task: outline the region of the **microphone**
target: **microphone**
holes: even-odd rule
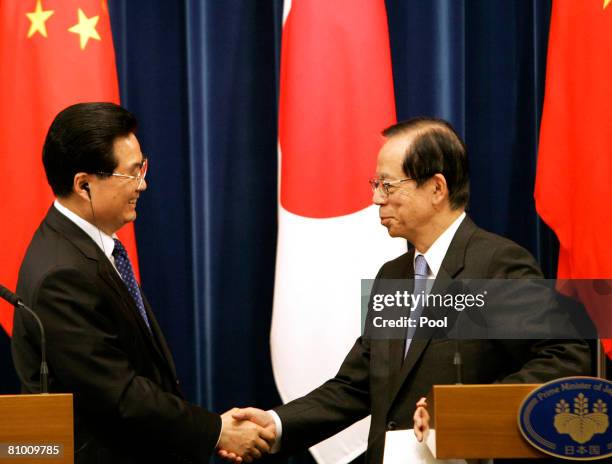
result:
[[[41,393],[45,394],[48,393],[48,367],[46,361],[46,341],[44,328],[40,319],[36,313],[22,302],[20,298],[15,294],[2,285],[0,283],[0,297],[8,302],[13,306],[22,310],[24,310],[31,314],[36,321],[39,328],[41,341],[41,356],[40,379],[40,387]]]
[[[456,385],[462,385],[462,358],[460,348],[460,340],[455,340],[455,351],[453,361],[455,367]]]
[[[455,385],[463,385],[462,372],[462,367],[463,363],[462,360],[462,356],[460,347],[460,338],[455,339],[455,343],[453,359],[453,364],[455,371]],[[449,293],[454,294],[461,294],[465,293],[465,288],[462,281],[453,281],[448,290]],[[461,314],[459,314],[456,319],[457,335],[458,338],[461,334],[460,328],[461,318]]]
[[[17,296],[17,295],[13,293],[5,287],[0,284],[0,297],[8,302],[13,306],[18,306],[20,300]]]

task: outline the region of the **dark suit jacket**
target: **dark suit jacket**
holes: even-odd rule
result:
[[[433,384],[454,384],[456,380],[453,358],[456,348],[456,341],[446,339],[414,339],[404,361],[404,340],[377,340],[360,336],[347,356],[335,377],[305,396],[275,409],[282,422],[281,452],[288,453],[313,445],[368,415],[372,415],[366,457],[367,463],[381,463],[383,458],[385,434],[388,430],[412,428],[415,405],[419,398],[426,395]],[[490,383],[498,381],[512,383],[543,382],[557,377],[573,375],[588,375],[590,371],[590,349],[584,341],[482,340],[461,340],[460,346],[463,362],[463,383]],[[525,250],[511,241],[478,228],[467,217],[456,231],[436,279],[460,279],[542,278],[541,272],[532,256]],[[383,265],[375,279],[412,279],[414,275],[413,263],[414,248],[407,253]]]
[[[181,393],[172,357],[162,333],[145,298],[145,304],[152,331],[148,330],[122,280],[97,244],[85,232],[52,206],[46,217],[34,235],[20,269],[17,291],[25,303],[38,314],[46,330],[50,392],[69,392],[74,394],[76,463],[205,462],[213,451],[220,433],[221,421],[219,416],[185,401]],[[38,329],[29,315],[15,311],[12,347],[14,363],[22,383],[22,392],[35,393],[39,391],[40,346]]]

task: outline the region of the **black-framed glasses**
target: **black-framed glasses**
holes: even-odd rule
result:
[[[393,181],[387,181],[377,178],[373,178],[368,181],[371,187],[373,192],[377,191],[385,196],[389,196],[392,192],[391,188],[396,186],[402,183],[411,180],[415,179],[407,177],[405,178]]]
[[[134,180],[138,182],[136,189],[138,190],[141,188],[142,184],[145,179],[147,173],[148,167],[148,158],[145,157],[142,162],[138,175],[135,176],[116,172],[110,173],[98,172],[99,175],[106,176],[111,176],[130,179],[130,180]]]

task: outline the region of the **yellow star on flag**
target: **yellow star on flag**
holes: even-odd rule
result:
[[[99,16],[95,16],[90,18],[87,17],[80,7],[78,10],[78,18],[79,22],[75,25],[68,29],[68,31],[80,35],[80,46],[81,50],[84,50],[90,38],[97,40],[101,40],[100,36],[95,28],[97,23],[99,19]]]
[[[612,0],[604,0],[604,4],[603,7],[604,9],[610,4]]]
[[[38,31],[43,37],[47,37],[46,21],[54,14],[53,10],[44,11],[42,7],[41,0],[37,0],[35,10],[32,12],[25,14],[31,23],[27,36],[27,38],[31,38]]]

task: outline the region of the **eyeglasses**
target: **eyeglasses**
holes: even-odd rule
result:
[[[113,172],[114,173],[98,172],[98,174],[104,176],[111,176],[130,179],[133,180],[138,181],[138,184],[136,188],[138,190],[141,188],[142,184],[145,179],[147,173],[148,167],[148,159],[145,157],[140,167],[139,173],[135,176],[126,174]]]
[[[391,188],[396,186],[402,183],[411,180],[415,180],[411,178],[406,178],[393,181],[385,181],[378,178],[373,178],[368,181],[374,193],[377,191],[385,196],[389,196],[392,192]]]

